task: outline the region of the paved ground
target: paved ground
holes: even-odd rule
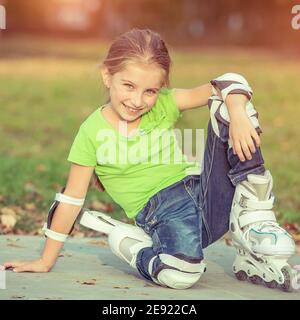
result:
[[[44,274],[32,273],[15,273],[11,271],[5,271],[6,283],[6,289],[0,289],[0,300],[13,299],[90,299],[94,300],[107,299],[131,299],[146,300],[155,299],[177,300],[220,299],[300,299],[300,289],[291,293],[286,293],[276,289],[270,289],[260,285],[254,285],[248,282],[241,282],[237,280],[231,270],[231,266],[235,255],[235,249],[226,245],[222,240],[205,249],[205,256],[208,269],[199,282],[193,287],[187,290],[174,290],[157,286],[141,278],[138,273],[113,255],[107,246],[106,237],[94,239],[69,239],[53,270],[49,273]],[[0,264],[10,260],[33,259],[38,258],[43,248],[44,239],[40,237],[18,236],[0,236]],[[293,264],[300,265],[300,255],[299,253],[289,261]]]

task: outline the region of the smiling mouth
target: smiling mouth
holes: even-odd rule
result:
[[[131,112],[129,113],[136,114],[142,109],[138,109],[132,108],[128,106],[123,103],[123,106],[129,111]]]

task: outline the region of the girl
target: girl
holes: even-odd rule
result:
[[[279,275],[283,273],[276,262],[263,260],[267,270],[269,265],[273,263],[275,272],[265,271],[265,277],[251,265],[258,263],[255,255],[281,254],[289,257],[294,251],[294,244],[290,236],[279,227],[271,210],[274,198],[272,194],[272,176],[264,168],[260,147],[260,131],[256,112],[250,102],[252,92],[246,80],[238,74],[229,73],[193,89],[169,89],[170,58],[166,45],[158,34],[150,30],[134,29],[118,37],[111,46],[101,69],[104,84],[109,90],[110,101],[92,113],[81,126],[72,146],[68,159],[72,163],[66,187],[63,193],[58,194],[50,210],[46,231],[47,239],[42,257],[34,261],[8,262],[4,264],[5,268],[13,267],[15,272],[49,272],[54,265],[65,240],[80,212],[94,171],[109,194],[124,210],[129,218],[133,218],[137,226],[128,226],[102,215],[102,226],[109,234],[109,244],[113,252],[136,268],[143,277],[160,285],[178,289],[188,288],[195,284],[205,270],[203,259],[203,249],[218,239],[230,229],[236,246],[244,249],[244,255],[240,250],[235,265],[237,275],[241,279],[251,264],[249,275],[259,277],[269,283],[273,281],[280,283]],[[183,111],[209,105],[211,118],[208,124],[207,138],[201,174],[193,172],[194,165],[184,157],[177,162],[179,151],[172,129]],[[161,140],[167,133],[167,145],[162,145]],[[84,217],[93,216],[92,212],[85,211]],[[169,157],[165,157],[163,150],[169,150]]]

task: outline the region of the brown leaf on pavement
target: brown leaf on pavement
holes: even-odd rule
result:
[[[103,246],[107,247],[108,245],[107,241],[103,240],[92,240],[86,243],[99,246]]]
[[[95,285],[96,283],[96,279],[89,279],[91,280],[86,280],[76,281],[76,282],[81,284],[84,285]]]
[[[7,244],[6,246],[17,248],[26,248],[26,247],[11,243]]]

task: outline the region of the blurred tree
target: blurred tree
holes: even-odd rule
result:
[[[98,36],[111,38],[133,27],[150,28],[159,32],[170,42],[182,44],[226,44],[294,46],[299,46],[300,32],[295,30],[291,27],[292,14],[291,9],[300,0],[271,0],[267,1],[255,0],[248,1],[240,0],[112,0],[80,0],[73,1],[59,0],[9,0],[6,5],[7,13],[7,34],[18,32],[49,32],[62,35],[66,34],[80,36]],[[67,19],[69,13],[66,4],[71,8],[71,6],[82,6],[74,10],[69,10],[77,13],[81,10],[88,10],[88,21],[85,28],[71,28],[72,20]],[[67,24],[53,23],[58,19],[52,19],[52,26],[49,22],[49,15],[66,15],[65,20],[69,22],[69,28]]]

